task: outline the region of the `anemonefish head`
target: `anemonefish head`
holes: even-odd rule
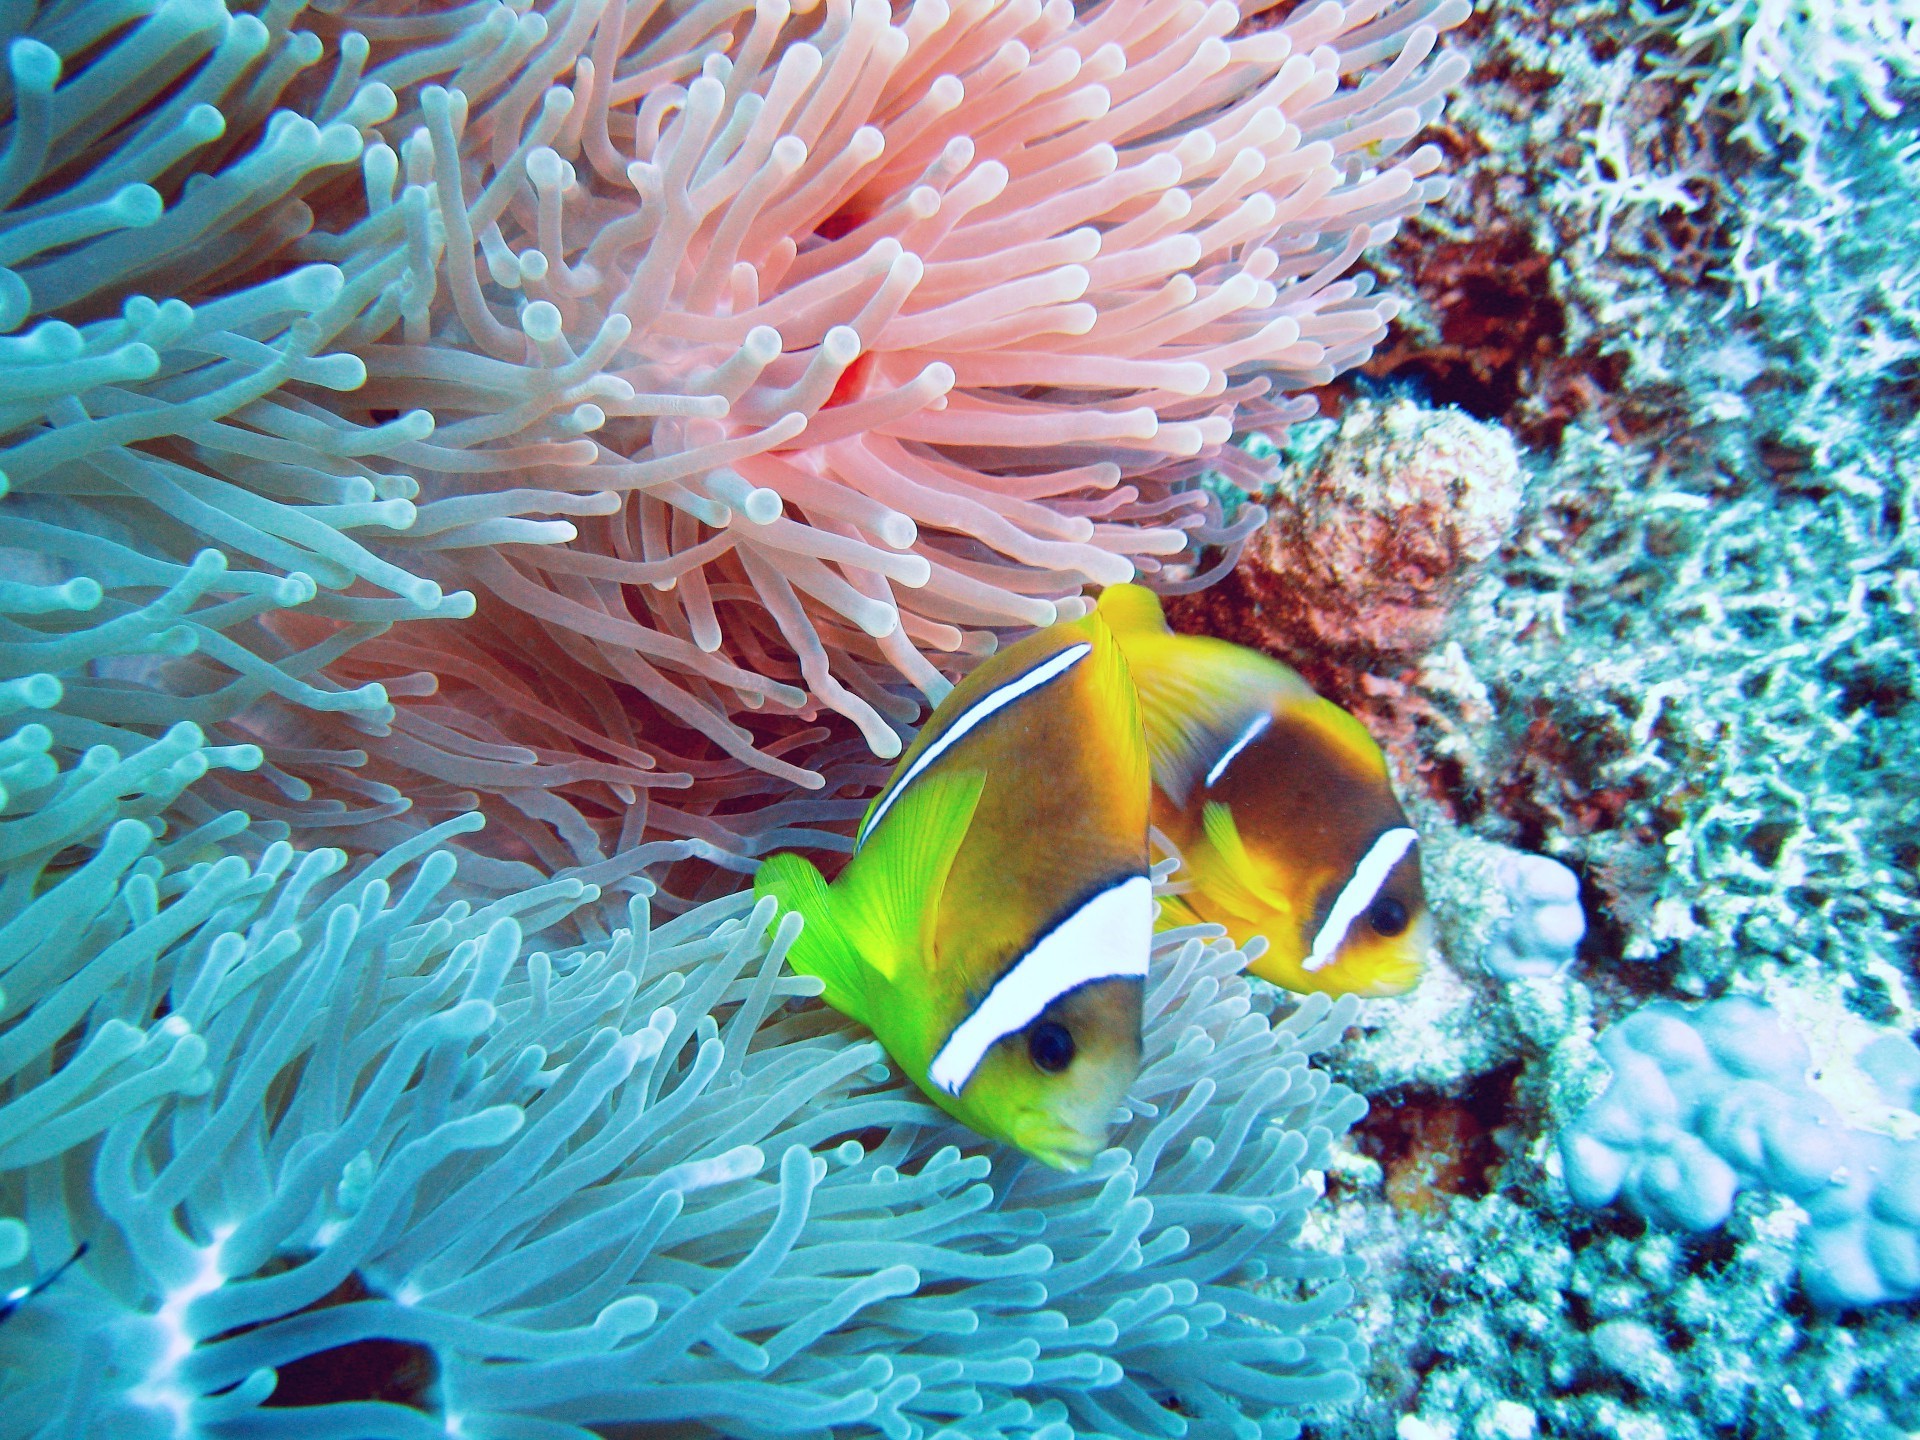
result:
[[[1113,1118],[1139,1070],[1142,987],[1138,980],[1112,979],[1087,983],[1050,1004],[1034,1022],[993,1045],[948,1108],[959,1118],[984,1133],[996,1135],[1051,1167],[1079,1171],[1105,1148]]]
[[[1431,948],[1432,930],[1422,883],[1418,839],[1392,792],[1383,754],[1355,719],[1329,702],[1316,698],[1279,705],[1259,737],[1201,781],[1205,837],[1227,853],[1271,907],[1260,932],[1268,937],[1271,951],[1252,966],[1256,973],[1292,989],[1381,996],[1403,994],[1418,983]]]
[[[996,982],[954,1007],[915,984],[896,984],[871,957],[885,954],[888,942],[861,908],[861,887],[830,887],[804,857],[783,853],[763,863],[755,889],[806,919],[787,957],[798,971],[823,978],[828,1003],[867,1024],[930,1098],[961,1121],[1060,1170],[1082,1170],[1106,1145],[1112,1119],[1138,1072],[1141,1058],[1142,989],[1151,942],[1152,902],[1150,880],[1142,875],[1101,891],[1077,906],[1026,952],[999,967]],[[903,975],[966,971],[973,956],[903,955]],[[918,943],[929,943],[930,929],[921,928]]]
[[[1361,846],[1353,863],[1327,863],[1331,857],[1349,853],[1344,845],[1306,861],[1282,848],[1243,839],[1231,808],[1221,802],[1207,802],[1203,827],[1187,858],[1195,888],[1179,899],[1187,917],[1221,923],[1238,945],[1263,937],[1267,948],[1250,966],[1254,973],[1288,989],[1379,996],[1403,994],[1418,983],[1431,947],[1432,932],[1422,884],[1416,835],[1400,815]]]
[[[1325,990],[1369,996],[1399,995],[1413,988],[1422,974],[1432,943],[1432,926],[1425,899],[1415,832],[1402,824],[1383,831],[1363,853],[1359,863],[1341,879],[1324,887],[1310,910],[1308,923],[1297,936],[1299,960],[1285,966],[1293,975],[1289,988]],[[1277,948],[1270,963],[1277,968],[1285,964]]]
[[[1142,874],[1104,888],[1078,904],[1001,973],[946,1037],[927,1068],[928,1091],[943,1107],[982,1133],[998,1136],[1055,1168],[1079,1170],[1104,1148],[1114,1114],[1139,1070],[1142,992],[1151,940],[1151,881]]]

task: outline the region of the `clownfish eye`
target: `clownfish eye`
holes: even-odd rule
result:
[[[1383,895],[1375,898],[1366,912],[1369,924],[1378,934],[1388,937],[1397,936],[1405,931],[1410,919],[1406,906],[1392,897]]]
[[[1048,1073],[1058,1073],[1066,1069],[1075,1058],[1076,1048],[1072,1035],[1063,1025],[1049,1021],[1043,1021],[1031,1027],[1027,1034],[1029,1056],[1037,1068]]]

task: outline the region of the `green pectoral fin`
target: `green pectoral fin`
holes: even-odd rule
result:
[[[1292,907],[1288,899],[1266,881],[1240,835],[1230,808],[1221,802],[1208,802],[1204,807],[1202,817],[1204,834],[1222,864],[1206,877],[1206,887],[1220,904],[1250,919],[1258,918],[1275,911],[1290,912]]]
[[[766,858],[755,875],[755,897],[773,896],[783,909],[800,913],[805,926],[786,956],[795,972],[818,977],[825,983],[824,999],[835,1009],[866,1024],[868,1001],[867,967],[856,945],[838,919],[836,896],[813,863],[794,853],[782,853]]]
[[[943,763],[910,784],[835,883],[834,895],[843,927],[865,961],[891,982],[929,951],[940,902],[955,857],[973,819],[986,776],[979,770],[948,769]]]

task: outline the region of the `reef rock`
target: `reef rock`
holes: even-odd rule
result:
[[[1525,483],[1512,438],[1504,428],[1457,411],[1397,400],[1358,400],[1347,408],[1333,437],[1302,473],[1288,474],[1267,501],[1271,515],[1227,581],[1181,607],[1182,628],[1199,628],[1253,644],[1290,662],[1323,690],[1346,691],[1355,672],[1390,673],[1423,655],[1438,643],[1449,612],[1479,567],[1496,555],[1515,528]]]

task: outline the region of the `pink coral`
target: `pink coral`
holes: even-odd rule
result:
[[[1269,502],[1273,515],[1247,545],[1242,561],[1228,581],[1175,607],[1177,623],[1257,647],[1292,664],[1325,693],[1347,705],[1364,705],[1366,696],[1393,694],[1405,719],[1408,708],[1389,681],[1440,643],[1451,613],[1473,581],[1514,532],[1525,480],[1511,436],[1498,424],[1476,421],[1454,409],[1428,409],[1403,398],[1383,403],[1361,398],[1348,406],[1328,444],[1311,466],[1284,481]]]

